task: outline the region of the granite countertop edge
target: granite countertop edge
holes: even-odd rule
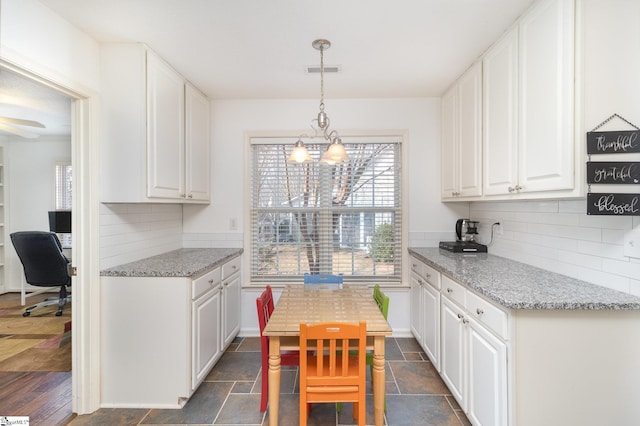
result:
[[[101,276],[120,277],[183,277],[194,278],[239,256],[243,253],[243,248],[182,248],[151,257],[105,269],[100,272]]]
[[[409,248],[409,253],[433,268],[508,309],[521,310],[640,310],[640,297],[601,286],[509,259],[489,254],[476,254],[472,255],[450,252],[437,248]]]

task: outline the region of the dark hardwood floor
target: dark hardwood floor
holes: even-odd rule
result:
[[[0,371],[0,417],[9,416],[28,416],[30,425],[42,425],[51,426],[66,425],[77,416],[72,413],[72,386],[71,371],[63,372],[39,371]],[[20,293],[7,293],[0,295],[0,309],[7,309],[20,303]],[[12,345],[11,336],[0,331],[0,345]],[[29,299],[28,304],[36,303],[51,295],[41,294]],[[3,326],[11,329],[11,323],[4,322]],[[54,315],[54,309],[50,315]]]
[[[72,413],[72,391],[71,372],[0,372],[0,416],[29,416],[29,425],[67,425],[76,415]]]

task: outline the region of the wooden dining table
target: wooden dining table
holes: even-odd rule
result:
[[[392,334],[391,328],[373,299],[370,289],[361,285],[343,285],[339,286],[294,284],[286,286],[263,332],[269,339],[269,425],[274,426],[278,424],[280,389],[280,353],[284,350],[299,350],[299,331],[301,323],[311,324],[330,321],[357,323],[364,320],[367,324],[367,348],[373,350],[373,375],[374,419],[375,425],[384,425],[385,379],[385,337]]]

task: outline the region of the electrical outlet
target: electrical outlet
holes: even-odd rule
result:
[[[623,251],[625,256],[636,258],[640,258],[640,227],[636,229],[629,232],[625,235],[624,242],[624,247]]]
[[[503,227],[501,222],[499,221],[498,221],[493,224],[494,228],[494,231],[495,235],[503,235]]]
[[[237,222],[236,218],[230,218],[229,223],[229,229],[233,231],[233,230],[237,230]]]

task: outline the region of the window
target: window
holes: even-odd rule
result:
[[[55,210],[71,210],[72,206],[72,167],[70,162],[57,162],[55,169]]]
[[[251,139],[251,280],[255,282],[284,281],[302,282],[303,273],[343,273],[346,281],[381,282],[400,282],[402,249],[401,156],[400,138],[379,137],[342,138],[351,159],[348,163],[333,166],[317,163],[289,165],[286,161],[296,139],[264,138]],[[319,159],[327,144],[305,144],[313,158]]]
[[[72,167],[70,162],[56,162],[55,169],[55,210],[72,210]],[[58,234],[63,247],[71,247],[72,241],[72,234]]]

